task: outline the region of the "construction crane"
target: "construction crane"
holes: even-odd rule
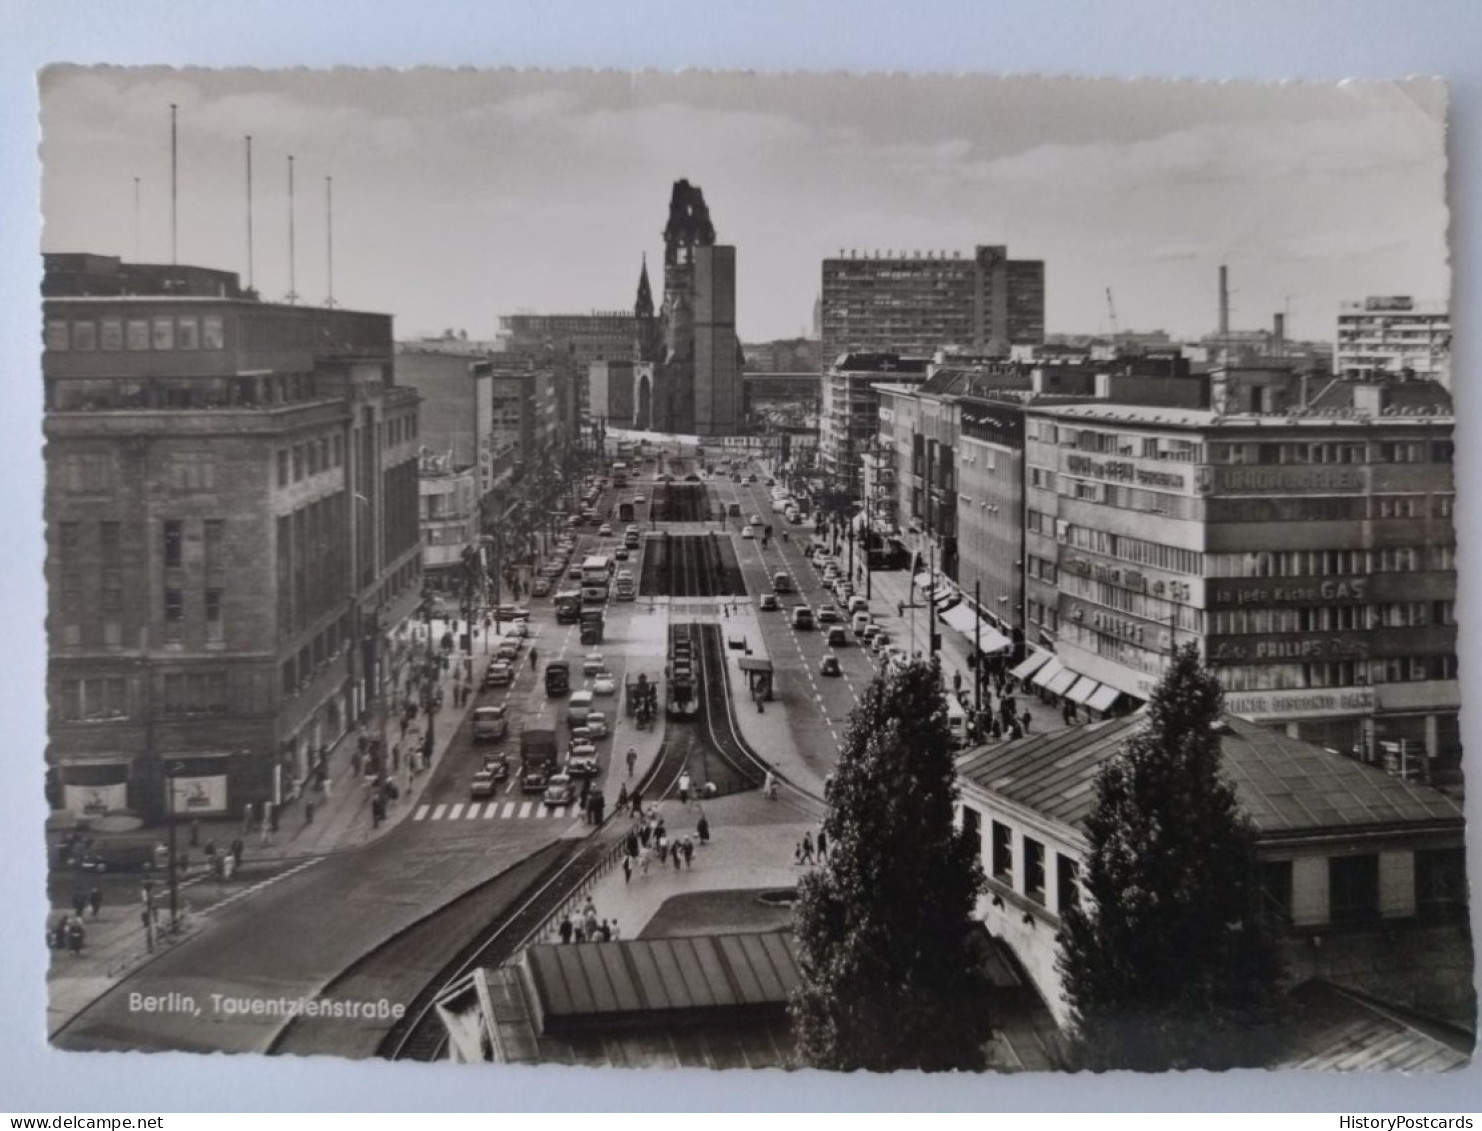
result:
[[[1105,291],[1112,337],[1114,343],[1118,341],[1120,336],[1118,322],[1113,297],[1112,289],[1108,286]]]

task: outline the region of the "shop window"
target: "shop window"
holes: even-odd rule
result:
[[[1080,906],[1079,867],[1075,860],[1057,852],[1056,860],[1057,884],[1057,906],[1063,914],[1067,909]]]
[[[1329,873],[1330,921],[1337,925],[1356,925],[1370,922],[1378,918],[1379,910],[1379,859],[1376,853],[1329,858]]]
[[[1012,884],[1013,862],[1013,834],[1011,828],[995,820],[992,824],[992,838],[991,869],[993,878],[1007,884]]]
[[[1046,850],[1042,843],[1032,838],[1024,837],[1025,894],[1032,900],[1042,905],[1046,902]]]

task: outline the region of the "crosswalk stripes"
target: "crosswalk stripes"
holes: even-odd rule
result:
[[[413,822],[430,821],[449,821],[483,819],[523,820],[534,819],[562,819],[575,812],[572,806],[549,807],[539,800],[524,799],[520,800],[462,803],[422,804],[417,807],[412,816]]]

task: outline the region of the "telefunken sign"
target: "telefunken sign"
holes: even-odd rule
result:
[[[1129,460],[1099,460],[1081,455],[1068,455],[1065,467],[1070,474],[1126,483],[1134,483],[1140,486],[1186,490],[1187,482],[1184,475],[1168,471],[1143,467]]]
[[[1337,715],[1371,712],[1374,706],[1373,688],[1334,688],[1336,689],[1246,693],[1226,693],[1224,706],[1230,713],[1251,718],[1268,718]]]
[[[1213,467],[1213,489],[1218,492],[1247,493],[1316,491],[1355,492],[1365,489],[1365,477],[1362,469],[1342,466],[1288,466],[1284,467]]]

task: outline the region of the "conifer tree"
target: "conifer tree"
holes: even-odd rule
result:
[[[1095,808],[1085,823],[1089,848],[1084,869],[1087,900],[1063,913],[1060,967],[1075,1020],[1075,1056],[1084,1067],[1148,1070],[1250,1066],[1266,1060],[1273,1034],[1280,967],[1273,930],[1262,910],[1253,832],[1221,770],[1222,691],[1215,677],[1202,667],[1195,644],[1180,648],[1149,702],[1145,724],[1097,775]]]
[[[795,919],[804,982],[791,1002],[799,1059],[813,1067],[885,1071],[914,1068],[936,1070],[982,1068],[990,1026],[981,968],[972,946],[972,910],[983,881],[978,844],[954,826],[955,770],[939,665],[916,660],[899,672],[876,677],[854,713],[831,789],[825,828],[831,845],[828,861],[803,879]]]

